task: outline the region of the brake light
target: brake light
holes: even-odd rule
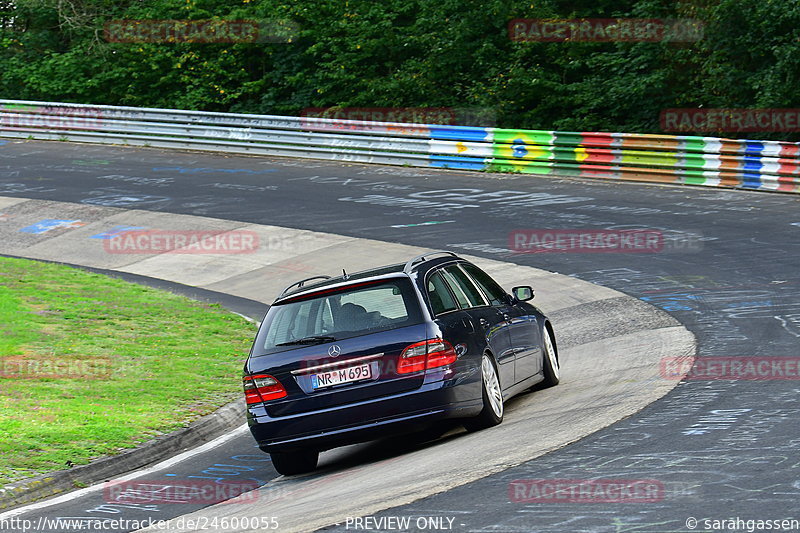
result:
[[[243,381],[246,404],[249,405],[282,398],[287,396],[287,392],[278,380],[271,376],[264,374],[243,376]]]
[[[427,368],[429,369],[449,365],[457,360],[457,354],[453,346],[441,339],[427,340],[429,351],[427,361]]]
[[[402,353],[398,365],[397,372],[402,374],[405,373],[410,373],[425,370],[426,362],[428,351],[427,345],[428,341],[425,341],[409,345]]]
[[[416,343],[409,346],[402,352],[399,362],[397,372],[401,374],[417,372],[429,369],[445,366],[456,361],[457,355],[452,345],[443,339],[435,338]]]

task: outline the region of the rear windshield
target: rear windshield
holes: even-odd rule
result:
[[[340,289],[330,289],[271,307],[259,332],[255,344],[254,354],[264,354],[321,342],[328,342],[422,323],[422,317],[417,298],[410,281],[404,277],[356,284]]]

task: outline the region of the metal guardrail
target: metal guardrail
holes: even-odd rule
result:
[[[800,143],[724,139],[712,137],[586,132],[567,132],[375,122],[305,117],[292,117],[27,101],[0,100],[0,137],[172,148],[368,163],[627,180],[698,185],[799,193],[800,189]]]

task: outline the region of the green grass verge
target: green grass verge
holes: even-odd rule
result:
[[[180,427],[241,395],[241,369],[256,326],[216,305],[200,303],[181,296],[64,266],[17,259],[0,258],[0,484],[66,468],[69,463],[84,464],[96,457],[113,454]]]

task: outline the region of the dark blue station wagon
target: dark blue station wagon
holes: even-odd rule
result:
[[[316,469],[319,451],[424,428],[444,419],[460,419],[469,431],[497,425],[503,420],[503,401],[541,382],[550,387],[559,381],[558,353],[553,330],[547,316],[528,302],[534,297],[531,286],[514,287],[510,296],[489,275],[471,263],[450,252],[430,252],[400,264],[333,278],[322,276],[300,281],[285,289],[267,311],[245,365],[243,376],[249,426],[260,448],[271,455],[274,466],[280,474],[291,475]]]

